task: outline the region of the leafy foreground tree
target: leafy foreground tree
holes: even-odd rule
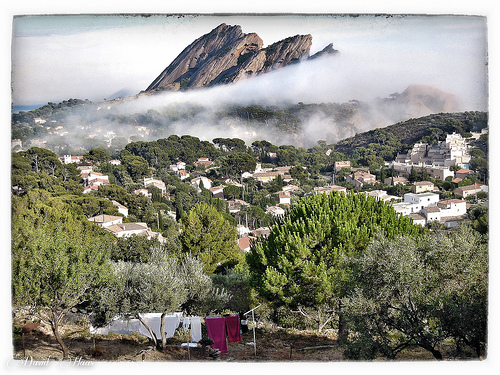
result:
[[[429,351],[436,359],[441,360],[444,356],[439,346],[446,340],[452,340],[456,346],[456,352],[459,356],[465,346],[471,347],[478,357],[483,356],[486,348],[488,271],[487,237],[470,228],[463,226],[457,231],[450,233],[439,233],[418,238],[406,236],[388,239],[380,234],[355,261],[355,292],[343,300],[347,318],[353,332],[346,344],[345,356],[352,359],[373,359],[378,353],[393,359],[405,348],[416,345]]]
[[[221,269],[228,266],[233,266],[244,261],[244,254],[237,244],[237,232],[235,227],[231,225],[215,207],[207,204],[197,203],[181,221],[181,231],[180,240],[182,244],[183,251],[199,259],[204,265],[203,269],[205,273],[212,274],[218,267]]]
[[[81,217],[75,217],[64,209],[60,202],[55,202],[53,206],[42,203],[34,198],[25,206],[28,196],[20,202],[14,202],[12,232],[12,296],[14,305],[28,307],[43,320],[48,319],[55,338],[61,347],[64,359],[68,357],[69,351],[62,338],[59,329],[63,317],[71,308],[89,299],[94,289],[107,280],[110,274],[109,253],[113,244],[110,237],[102,234],[100,229]],[[49,196],[45,194],[44,199],[49,200]],[[26,208],[19,212],[18,208]]]
[[[250,270],[250,282],[264,298],[273,303],[275,308],[283,305],[300,311],[304,315],[313,318],[307,310],[316,310],[315,318],[319,330],[335,318],[339,318],[339,335],[346,335],[342,315],[341,298],[348,295],[350,287],[349,280],[351,272],[341,261],[344,257],[358,255],[366,248],[377,226],[381,228],[385,236],[392,237],[403,234],[418,235],[423,229],[413,224],[408,217],[399,216],[390,205],[384,202],[377,202],[371,197],[361,194],[333,194],[306,197],[291,208],[286,217],[271,228],[271,233],[267,239],[253,245],[247,259]]]

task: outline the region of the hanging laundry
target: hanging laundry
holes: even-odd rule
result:
[[[165,328],[166,338],[170,338],[174,336],[175,332],[175,330],[179,327],[180,321],[179,317],[174,315],[168,315],[170,316],[165,316]]]
[[[207,318],[205,319],[208,335],[214,342],[211,346],[212,350],[216,348],[220,350],[220,353],[228,353],[227,346],[226,335],[225,318],[220,317],[218,318]]]
[[[201,319],[201,317],[191,317],[191,333],[192,341],[195,342],[199,342],[202,338]]]
[[[248,332],[248,328],[247,319],[244,313],[240,312],[239,314],[240,322],[241,331],[242,333],[246,333]]]
[[[183,328],[185,329],[189,329],[190,323],[190,319],[189,317],[185,317],[183,320]]]
[[[241,341],[240,328],[239,319],[237,315],[233,315],[235,316],[231,316],[225,317],[225,322],[227,331],[228,341],[230,342],[234,342]]]

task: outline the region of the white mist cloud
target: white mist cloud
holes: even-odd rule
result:
[[[212,89],[222,99],[252,102],[263,101],[267,102],[300,101],[306,102],[343,101],[351,99],[368,100],[404,89],[411,84],[427,84],[455,94],[463,99],[470,109],[485,110],[487,86],[486,57],[486,19],[479,17],[449,17],[443,16],[395,17],[391,18],[367,16],[355,17],[329,16],[262,16],[150,17],[114,17],[90,18],[90,27],[79,21],[74,27],[62,17],[49,19],[35,17],[22,20],[26,23],[38,21],[41,25],[29,27],[21,23],[14,25],[13,54],[13,101],[15,105],[44,103],[72,98],[88,99],[98,101],[122,89],[144,90],[188,44],[221,23],[240,24],[244,33],[255,32],[261,36],[266,46],[287,36],[310,33],[313,37],[312,54],[332,42],[342,55],[328,61],[315,61],[297,65],[222,89]],[[179,95],[168,100],[180,100],[190,96]],[[194,94],[201,101],[206,99]],[[62,33],[60,23],[65,25]]]

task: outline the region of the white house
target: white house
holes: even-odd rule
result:
[[[191,180],[191,185],[195,186],[198,190],[199,193],[201,190],[200,183],[205,189],[209,189],[212,187],[212,183],[211,180],[206,177],[202,176],[201,176]]]
[[[215,198],[219,198],[224,199],[224,193],[223,191],[225,186],[223,185],[218,186],[212,187],[208,190],[210,190],[212,194]]]
[[[410,217],[413,221],[414,224],[419,224],[417,225],[425,226],[426,224],[426,217],[418,213],[412,213],[414,214],[409,214],[408,217]]]
[[[336,185],[331,185],[333,186],[320,187],[316,187],[313,189],[313,193],[316,195],[324,193],[329,194],[334,191],[339,192],[337,193],[342,193],[346,194],[347,193],[347,189],[344,187]]]
[[[151,199],[152,195],[147,189],[136,189],[135,191],[134,189],[134,194],[138,195],[142,195],[141,194],[150,199]]]
[[[75,156],[69,155],[65,155],[59,158],[59,159],[63,164],[80,163],[80,162],[83,158],[83,156]]]
[[[441,216],[444,217],[461,216],[467,214],[467,205],[466,201],[458,199],[450,199],[448,200],[438,201],[437,205],[441,210]]]
[[[291,205],[291,197],[290,192],[286,191],[287,192],[281,191],[280,191],[278,196],[279,198],[279,204]]]
[[[402,214],[405,216],[414,213],[418,213],[426,207],[432,206],[436,206],[439,199],[439,194],[431,193],[422,193],[418,194],[412,193],[408,193],[404,195],[404,201],[400,203],[394,203],[393,206],[397,212]]]
[[[422,213],[425,217],[427,221],[427,222],[434,221],[440,221],[442,215],[441,210],[438,206],[427,206],[429,207],[425,207],[422,211]]]
[[[164,182],[158,179],[152,177],[150,178],[144,178],[144,186],[147,187],[150,185],[152,185],[156,187],[161,190],[162,194],[165,194],[166,192],[166,186]]]
[[[114,206],[117,207],[119,213],[123,214],[126,218],[128,215],[128,208],[118,202],[114,200],[111,201]]]
[[[114,225],[121,224],[123,218],[120,216],[115,216],[103,214],[102,214],[89,218],[88,220],[98,225],[103,228],[107,228]]]
[[[269,206],[266,210],[266,214],[270,214],[275,217],[281,217],[285,215],[285,210],[282,208],[278,206]]]

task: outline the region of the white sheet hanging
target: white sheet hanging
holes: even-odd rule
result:
[[[195,342],[199,342],[202,338],[201,321],[201,317],[195,316],[196,317],[191,317],[191,331],[192,341]]]

